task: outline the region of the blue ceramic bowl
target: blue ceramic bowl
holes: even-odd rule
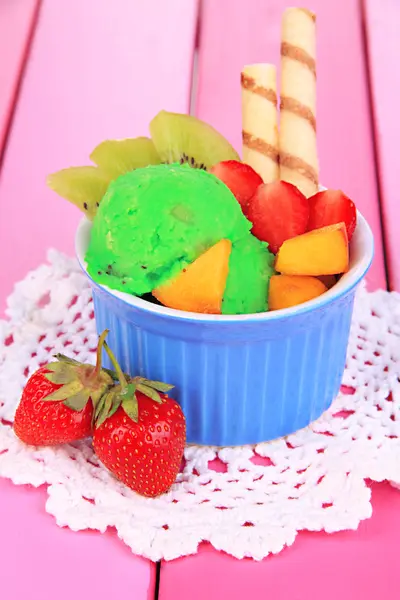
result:
[[[333,288],[318,298],[293,308],[260,314],[229,316],[196,314],[165,308],[96,283],[88,276],[84,258],[90,236],[91,224],[84,218],[79,225],[76,237],[76,251],[79,262],[92,287],[97,330],[110,329],[109,344],[126,372],[176,385],[172,393],[182,406],[187,422],[187,442],[202,445],[231,446],[259,443],[287,435],[310,424],[328,408],[338,393],[344,369],[355,291],[370,266],[373,255],[373,236],[365,219],[358,212],[358,224],[351,244],[350,269]]]

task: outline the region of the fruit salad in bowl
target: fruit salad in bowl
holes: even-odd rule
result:
[[[280,102],[277,98],[275,65],[251,64],[242,70],[243,144],[242,157],[216,129],[193,116],[160,111],[149,124],[149,137],[102,141],[89,156],[93,165],[66,168],[49,176],[49,187],[79,207],[84,214],[76,235],[76,255],[92,287],[97,331],[110,330],[108,342],[124,372],[154,381],[167,381],[175,386],[171,392],[185,413],[187,442],[220,446],[254,444],[283,436],[308,425],[328,408],[338,392],[344,368],[355,290],[372,261],[373,245],[371,230],[351,199],[341,190],[321,189],[319,184],[315,108],[316,89],[315,15],[306,9],[289,9],[284,13],[282,29]]]

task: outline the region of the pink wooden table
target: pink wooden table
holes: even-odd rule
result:
[[[201,7],[197,0],[135,0],[0,0],[0,174],[0,257],[10,252],[14,260],[1,260],[0,313],[15,282],[44,260],[48,246],[72,254],[74,229],[79,217],[74,208],[58,200],[45,186],[45,174],[69,164],[83,164],[94,145],[103,138],[145,134],[148,121],[160,109],[191,111],[215,125],[240,149],[240,91],[237,75],[243,63],[277,60],[280,16],[287,3],[283,0],[203,0]],[[10,482],[0,479],[0,597],[6,600],[41,600],[79,598],[90,595],[102,600],[116,595],[143,600],[159,596],[162,600],[238,598],[292,598],[298,600],[372,598],[398,599],[400,583],[396,551],[400,534],[400,494],[387,484],[373,485],[374,516],[356,531],[332,535],[303,533],[289,550],[258,563],[249,560],[237,561],[204,544],[197,555],[158,566],[132,555],[111,530],[104,535],[91,532],[75,533],[58,527],[45,510],[45,491],[13,486]],[[319,14],[319,141],[324,185],[343,188],[358,204],[374,229],[377,253],[368,279],[371,288],[387,286],[386,271],[392,288],[400,289],[399,216],[395,195],[395,176],[400,123],[396,118],[400,82],[395,63],[400,12],[397,0],[348,0],[309,0],[308,6]],[[102,577],[92,576],[100,564]]]

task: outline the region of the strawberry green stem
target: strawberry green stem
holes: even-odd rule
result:
[[[115,356],[111,350],[106,342],[104,340],[104,348],[112,364],[117,375],[119,381],[123,390],[127,388],[128,384],[125,376]]]
[[[102,353],[103,347],[105,343],[105,340],[109,332],[108,328],[102,332],[102,333],[99,338],[97,347],[96,356],[96,364],[92,375],[94,379],[99,376],[102,364]]]

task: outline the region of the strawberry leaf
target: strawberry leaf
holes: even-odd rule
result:
[[[150,398],[157,403],[161,405],[162,401],[160,397],[158,392],[154,389],[146,385],[140,383],[138,384],[137,385],[137,390],[139,391]]]
[[[76,395],[83,389],[83,385],[81,381],[76,380],[62,386],[62,387],[57,390],[44,398],[42,399],[45,401],[61,401]]]
[[[88,397],[84,390],[83,390],[63,401],[64,405],[75,411],[82,411],[85,407],[88,401]]]
[[[105,393],[102,409],[99,414],[98,419],[96,424],[99,428],[103,422],[108,418],[110,409],[111,409],[113,402],[113,395],[115,394],[115,390],[112,390],[112,391],[106,394]]]
[[[149,380],[142,378],[140,378],[145,385],[154,389],[155,390],[165,393],[169,391],[174,388],[174,385],[164,383],[164,382]]]
[[[123,398],[128,398],[133,397],[134,394],[136,390],[136,382],[132,380],[127,383],[126,387],[122,388],[123,387],[119,386],[120,393],[122,397]]]
[[[113,397],[113,402],[110,410],[108,414],[108,418],[112,417],[121,405],[122,401],[121,395],[119,394],[114,394]]]
[[[95,406],[94,419],[97,421],[98,418],[103,409],[105,401],[105,398],[106,394],[99,399],[99,400]]]
[[[96,406],[101,398],[105,393],[113,385],[113,381],[107,373],[102,370],[98,376],[95,384],[91,384],[87,389],[92,399],[94,407]]]
[[[69,383],[76,378],[75,372],[71,365],[65,364],[59,362],[57,363],[51,363],[45,367],[51,372],[45,374],[45,378],[51,382],[55,384],[64,384]]]
[[[66,356],[60,353],[58,353],[53,356],[58,360],[58,361],[72,365],[78,366],[82,366],[80,365],[83,364],[76,360]]]
[[[136,394],[132,394],[134,395],[130,398],[125,399],[122,404],[122,407],[127,416],[136,423],[138,422],[138,404]]]
[[[66,365],[61,365],[60,362],[54,362],[46,364],[46,369],[51,372],[55,372],[61,368],[59,367],[63,367]]]
[[[69,383],[74,380],[74,376],[70,374],[52,373],[47,373],[49,374],[45,374],[45,378],[52,383],[56,384],[61,385],[68,383]]]
[[[62,386],[47,396],[44,400],[51,401],[63,401],[66,406],[75,411],[81,411],[86,405],[90,398],[91,398],[95,414],[93,418],[98,415],[101,410],[104,410],[104,401],[103,397],[112,386],[114,382],[112,378],[105,370],[101,369],[101,354],[102,350],[108,330],[105,330],[100,336],[98,341],[95,365],[82,363],[59,353],[54,356],[58,361],[45,366],[49,372],[44,375],[50,382]]]

